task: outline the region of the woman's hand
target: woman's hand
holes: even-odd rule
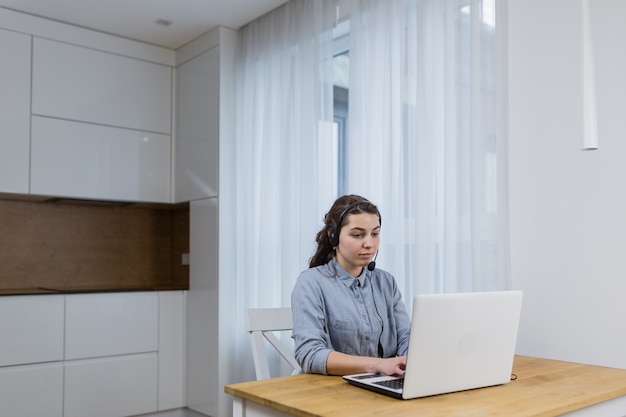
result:
[[[387,375],[396,375],[400,376],[404,375],[405,371],[406,363],[406,356],[398,356],[396,357],[380,359],[380,364],[377,369],[376,373]]]
[[[388,358],[382,358],[358,356],[348,355],[340,352],[332,351],[327,358],[326,367],[327,374],[332,375],[344,375],[362,373],[377,373],[387,375],[404,375],[406,363],[406,356],[400,356]]]

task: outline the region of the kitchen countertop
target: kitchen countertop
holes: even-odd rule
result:
[[[95,293],[114,292],[164,291],[169,291],[188,290],[188,288],[178,287],[112,287],[71,287],[61,287],[49,288],[45,287],[29,288],[16,288],[0,289],[0,296],[31,295],[60,294]]]
[[[39,288],[10,288],[8,289],[0,289],[0,296],[24,295],[52,294],[57,292],[51,290]]]

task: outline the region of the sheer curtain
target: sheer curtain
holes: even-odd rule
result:
[[[509,288],[506,189],[506,149],[499,117],[497,30],[493,0],[341,0],[341,10],[349,10],[350,29],[349,136],[346,146],[347,164],[347,193],[359,193],[379,205],[383,219],[382,242],[377,264],[395,275],[409,307],[414,292],[443,292]],[[239,361],[231,377],[233,381],[254,379],[249,342],[244,331],[243,308],[290,306],[290,293],[299,272],[306,267],[315,247],[314,236],[322,224],[322,216],[337,196],[334,172],[337,155],[331,150],[333,134],[332,30],[336,20],[336,0],[293,0],[239,30],[235,70],[235,135],[233,143],[221,144],[220,175],[228,175],[230,187],[220,190],[220,220],[220,283],[227,281],[232,294],[232,326],[223,330]]]
[[[506,150],[499,104],[501,99],[497,82],[502,69],[498,64],[495,10],[495,0],[355,0],[350,2],[350,114],[348,152],[348,190],[364,195],[379,205],[383,219],[382,240],[377,264],[393,273],[398,281],[408,305],[412,304],[411,296],[415,293],[470,291],[509,288],[509,281]]]
[[[227,285],[234,286],[233,327],[224,331],[230,332],[237,352],[236,357],[241,359],[233,380],[254,379],[249,342],[244,329],[243,312],[244,308],[290,306],[290,293],[298,274],[306,268],[315,248],[314,238],[322,223],[323,214],[336,196],[331,167],[335,156],[327,151],[333,136],[332,33],[336,18],[336,1],[292,0],[239,30],[235,61],[235,143],[224,144],[228,156],[220,175],[229,175],[230,188],[220,191],[221,209],[232,210],[220,225],[227,233],[220,232],[220,275],[228,275]]]

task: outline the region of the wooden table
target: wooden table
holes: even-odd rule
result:
[[[541,417],[564,415],[572,416],[617,417],[626,416],[626,370],[522,356],[515,356],[513,371],[519,378],[504,385],[435,396],[410,400],[398,400],[349,385],[339,377],[306,374],[233,384],[225,386],[225,392],[234,396],[233,417],[273,416],[298,416],[302,417],[407,416],[496,416],[500,417],[527,416]]]

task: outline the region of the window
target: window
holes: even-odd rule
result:
[[[346,184],[347,157],[346,152],[346,143],[348,136],[349,98],[349,21],[344,21],[337,26],[334,33],[335,53],[333,61],[333,67],[334,89],[333,97],[334,113],[333,146],[336,156],[336,171],[335,182],[337,186],[337,196],[342,195],[347,193]]]

